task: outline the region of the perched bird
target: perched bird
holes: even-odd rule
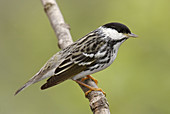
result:
[[[137,37],[137,35],[133,34],[128,27],[120,23],[108,23],[100,27],[86,35],[64,49],[52,56],[40,70],[40,71],[31,78],[26,84],[16,91],[15,95],[25,88],[33,84],[46,78],[49,78],[45,84],[41,86],[41,89],[46,89],[53,86],[58,84],[68,79],[71,79],[75,81],[80,84],[84,85],[84,83],[76,80],[84,77],[87,76],[92,79],[89,75],[102,70],[110,66],[115,59],[117,55],[118,50],[121,44],[125,41],[130,37]]]

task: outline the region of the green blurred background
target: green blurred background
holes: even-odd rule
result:
[[[71,25],[71,33],[74,40],[75,41],[91,31],[104,24],[110,22],[120,22],[126,24],[134,34],[140,35],[138,39],[130,39],[127,41],[120,47],[117,59],[110,67],[93,75],[93,76],[99,80],[99,85],[107,94],[107,98],[110,105],[111,114],[170,114],[170,42],[170,34],[169,30],[170,26],[170,13],[169,0],[89,0],[57,0],[66,22]],[[0,93],[0,114],[80,114],[87,114],[91,113],[88,100],[84,96],[83,92],[75,82],[69,80],[52,88],[42,91],[38,88],[45,82],[45,80],[31,86],[17,96],[13,96],[14,92],[36,73],[51,56],[58,51],[57,40],[41,4],[41,0],[1,0],[0,3]]]

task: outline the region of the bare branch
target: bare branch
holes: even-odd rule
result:
[[[44,9],[54,30],[56,35],[58,39],[58,44],[59,48],[63,49],[72,43],[73,43],[73,41],[71,37],[71,35],[69,31],[69,27],[65,22],[63,17],[57,4],[55,0],[41,0],[44,7]],[[98,91],[92,91],[86,96],[89,100],[91,109],[92,110],[94,114],[110,114],[109,106],[106,98],[102,92]],[[89,79],[84,82],[85,83],[93,87],[98,88],[98,86],[91,80]],[[87,92],[88,90],[89,89],[85,87],[80,85],[80,86],[84,92]]]
[[[46,13],[53,28],[58,39],[58,46],[62,49],[73,43],[73,41],[71,37],[71,35],[69,31],[69,25],[66,24],[63,17],[57,4],[55,0],[41,0],[44,7],[44,10]]]

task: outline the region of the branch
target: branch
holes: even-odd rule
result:
[[[41,0],[44,7],[45,12],[47,15],[56,35],[58,39],[58,44],[59,48],[63,49],[67,47],[69,45],[73,43],[73,41],[71,37],[71,35],[69,31],[69,27],[65,22],[60,10],[55,0]],[[102,92],[98,91],[92,91],[86,96],[89,100],[91,109],[94,114],[110,114],[109,106],[106,98]],[[98,86],[90,79],[89,79],[84,82],[85,83],[93,87],[98,88]],[[89,91],[87,90],[89,89],[85,87],[80,85],[81,89],[85,92]]]
[[[73,43],[73,41],[71,35],[69,31],[69,25],[66,24],[63,17],[57,4],[55,0],[41,0],[44,7],[44,11],[45,11],[48,17],[52,27],[53,27],[53,29],[58,39],[58,45],[60,49],[61,47],[61,49],[65,48],[69,45]]]

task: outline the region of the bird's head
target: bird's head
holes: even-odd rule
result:
[[[117,41],[122,40],[120,41],[125,40],[131,37],[135,38],[138,36],[132,33],[131,32],[129,28],[123,24],[119,23],[115,23],[117,22],[113,23],[109,23],[104,25],[100,27],[105,34],[113,40]]]

